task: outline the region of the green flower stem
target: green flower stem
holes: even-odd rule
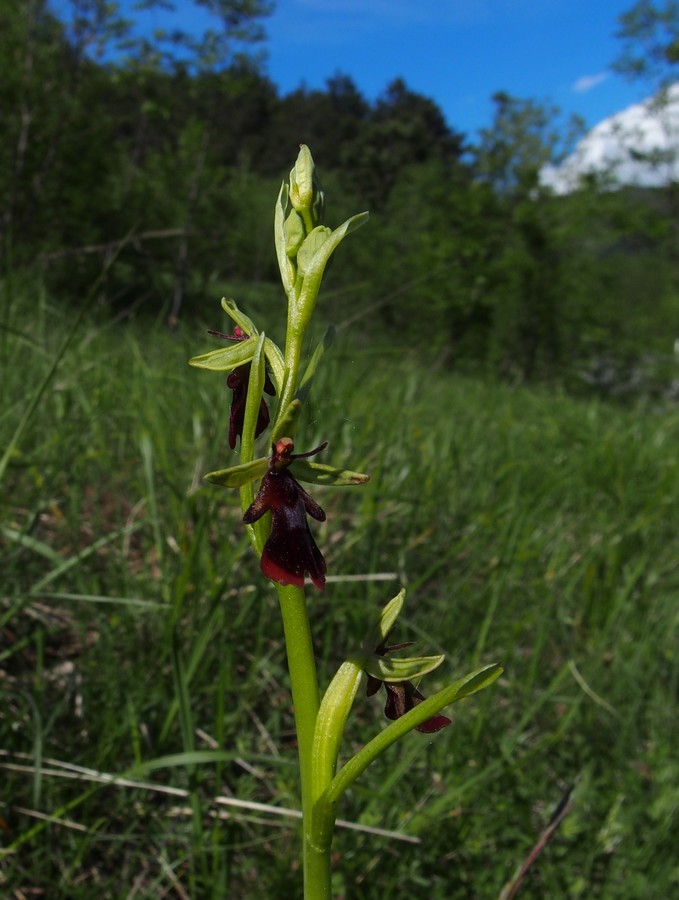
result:
[[[303,329],[296,327],[296,323],[289,322],[286,336],[285,357],[285,380],[279,405],[277,421],[283,415],[294,398],[298,384],[303,338]],[[272,430],[276,430],[276,422]]]
[[[308,234],[314,229],[315,225],[314,219],[310,209],[308,208],[304,208],[298,211],[302,218],[304,225],[306,234]]]
[[[320,846],[312,841],[313,779],[313,759],[314,735],[320,702],[317,675],[311,634],[304,590],[295,586],[277,585],[277,589],[283,622],[297,736],[302,798],[304,842],[304,900],[331,900],[330,859],[330,845]]]

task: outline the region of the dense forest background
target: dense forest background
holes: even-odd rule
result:
[[[672,392],[679,285],[676,184],[650,189],[622,187],[591,177],[570,195],[557,196],[539,184],[540,168],[565,156],[578,130],[562,123],[556,108],[497,91],[492,124],[476,137],[458,133],[430,98],[411,91],[402,79],[389,83],[375,103],[366,101],[348,74],[336,73],[322,90],[299,89],[283,97],[266,75],[261,55],[268,5],[257,0],[201,2],[214,17],[215,29],[196,36],[176,32],[139,36],[113,5],[97,0],[69,0],[58,5],[59,17],[45,0],[0,0],[0,132],[0,274],[8,297],[19,281],[38,279],[62,303],[77,305],[103,271],[96,295],[103,314],[149,316],[172,323],[180,316],[206,315],[224,293],[254,308],[281,296],[269,222],[276,193],[299,143],[309,144],[333,204],[325,217],[332,226],[357,209],[370,209],[371,223],[358,240],[342,248],[343,264],[330,274],[323,310],[336,325],[362,318],[365,336],[388,333],[390,340],[420,346],[425,357],[440,364],[522,380],[542,379],[621,394],[630,391]],[[620,25],[627,50],[617,63],[636,77],[642,62],[664,47],[664,70],[651,73],[659,90],[677,65],[667,20],[645,49],[649,15],[662,25],[662,9],[642,1]]]

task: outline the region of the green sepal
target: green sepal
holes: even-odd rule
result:
[[[236,368],[252,361],[257,344],[256,338],[248,338],[242,341],[235,342],[225,347],[221,347],[190,359],[188,364],[194,367],[212,371],[232,371]]]
[[[322,340],[317,346],[307,366],[298,388],[296,396],[302,403],[306,400],[311,387],[316,370],[321,359],[326,350],[332,345],[335,335],[335,327],[330,323]]]
[[[379,620],[366,637],[363,645],[364,651],[367,655],[372,655],[375,649],[384,644],[396,621],[403,607],[406,591],[403,587],[397,595],[384,606],[380,614]]]
[[[369,480],[370,475],[337,468],[332,466],[301,459],[293,462],[292,473],[297,480],[319,485],[342,486],[364,484]]]
[[[285,222],[289,196],[287,184],[282,183],[275,207],[274,216],[274,233],[276,254],[283,286],[288,297],[292,297],[296,278],[296,268],[288,256],[286,250],[286,243]]]
[[[272,433],[272,444],[283,437],[287,437],[294,438],[302,410],[302,404],[299,399],[294,399],[288,405],[279,419]]]
[[[431,672],[439,666],[445,659],[445,655],[430,656],[426,657],[396,658],[372,654],[371,656],[363,660],[363,667],[365,672],[384,682],[397,682],[415,680]]]
[[[217,471],[211,472],[205,475],[203,478],[211,483],[231,488],[237,488],[255,480],[261,479],[268,469],[268,458],[259,458],[249,462]]]
[[[222,298],[221,302],[221,306],[224,311],[249,337],[257,337],[259,333],[252,320],[239,309],[235,301],[229,298]]]

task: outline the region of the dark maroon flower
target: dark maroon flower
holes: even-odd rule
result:
[[[272,516],[271,532],[265,544],[261,559],[261,570],[267,577],[284,585],[304,586],[304,574],[308,574],[316,587],[323,591],[325,584],[326,563],[311,534],[306,518],[307,514],[319,521],[324,521],[326,517],[321,507],[313,500],[288,471],[288,467],[293,460],[320,452],[327,444],[303,454],[293,454],[294,444],[291,438],[283,437],[273,445],[268,470],[263,477],[256,498],[242,517],[245,524],[252,524],[269,510]]]
[[[415,707],[425,699],[421,692],[409,681],[391,682],[383,681],[372,675],[368,675],[367,682],[367,696],[372,696],[379,690],[382,685],[386,688],[387,696],[384,713],[389,720],[396,720]],[[451,724],[451,720],[443,715],[437,714],[416,726],[416,730],[425,733],[434,733]],[[374,650],[378,655],[383,656],[387,653],[411,646],[411,642],[388,646],[383,643]]]
[[[227,387],[233,391],[230,413],[229,432],[229,445],[234,450],[237,436],[242,437],[251,363],[246,363],[232,370],[227,379]],[[256,438],[268,427],[270,419],[267,405],[262,397],[258,414],[255,434]],[[243,341],[249,337],[239,326],[235,326],[232,335],[210,330],[210,334],[233,341]],[[272,397],[275,393],[275,389],[267,371],[265,379],[264,390]]]

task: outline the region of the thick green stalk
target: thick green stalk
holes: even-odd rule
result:
[[[304,590],[294,586],[277,586],[277,590],[283,622],[297,735],[303,812],[304,854],[304,900],[331,900],[330,875],[330,846],[318,847],[311,842],[313,798],[313,749],[314,735],[319,706],[319,692],[312,640]]]

